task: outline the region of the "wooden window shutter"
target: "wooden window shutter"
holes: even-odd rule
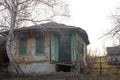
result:
[[[37,37],[36,40],[36,54],[44,54],[45,50],[44,39],[43,37]]]

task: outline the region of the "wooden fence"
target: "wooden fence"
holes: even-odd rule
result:
[[[91,69],[91,71],[98,71],[100,76],[101,75],[106,71],[109,72],[107,71],[112,72],[113,69],[114,71],[114,73],[119,74],[120,70],[120,64],[116,64],[118,63],[116,61],[115,64],[111,64],[106,60],[102,60],[101,57],[95,62],[94,63],[93,65],[95,65],[89,69]]]

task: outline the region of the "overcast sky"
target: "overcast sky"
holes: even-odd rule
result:
[[[87,31],[88,35],[89,35],[89,39],[91,43],[92,46],[93,44],[95,48],[95,43],[97,47],[97,44],[101,44],[99,43],[98,43],[97,39],[101,36],[102,36],[103,33],[112,27],[112,19],[111,21],[109,15],[110,17],[111,13],[114,13],[118,5],[119,7],[120,3],[120,0],[70,0],[70,11],[71,17],[69,21],[68,20],[68,24],[77,26],[82,28]]]

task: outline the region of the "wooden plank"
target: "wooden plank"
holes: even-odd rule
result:
[[[73,41],[74,45],[74,61],[78,60],[76,58],[76,44],[77,46],[76,41],[76,34],[73,35],[74,39],[73,37],[74,41],[73,39],[74,43]]]
[[[55,64],[62,65],[71,66],[73,66],[76,65],[71,63],[73,62],[69,61],[52,61],[51,64]]]
[[[54,60],[57,61],[58,61],[58,35],[55,35],[54,38]]]

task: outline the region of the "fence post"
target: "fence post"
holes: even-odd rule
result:
[[[100,58],[100,70],[99,74],[102,75],[102,67],[101,56]]]

